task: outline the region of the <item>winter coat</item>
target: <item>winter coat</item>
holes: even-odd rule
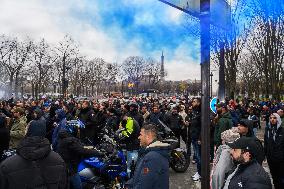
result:
[[[10,135],[9,129],[5,127],[5,118],[4,116],[0,116],[0,156],[1,156],[4,150],[8,150],[9,147]]]
[[[167,117],[165,121],[167,125],[168,125],[170,129],[181,129],[183,124],[183,119],[178,113],[176,114],[171,114]]]
[[[151,144],[145,149],[140,150],[138,159],[134,173],[133,178],[127,182],[127,188],[132,189],[169,189],[169,145],[161,142],[157,141]]]
[[[225,131],[226,130],[231,129],[233,125],[231,114],[230,112],[225,112],[227,113],[222,114],[220,118],[217,123],[217,126],[215,128],[214,139],[214,143],[217,147],[218,146],[222,144],[221,136],[221,133]]]
[[[31,121],[28,128],[26,136],[40,136],[45,137],[46,135],[46,121],[44,117],[43,116],[43,112],[41,110],[37,109],[34,111],[37,111],[37,115],[38,115],[37,119]]]
[[[16,148],[20,141],[24,138],[25,134],[26,127],[27,125],[26,121],[27,121],[26,117],[23,116],[16,120],[15,120],[14,124],[11,126],[10,133],[10,141],[9,148],[12,149]]]
[[[59,133],[58,137],[58,146],[57,151],[61,156],[64,160],[71,176],[75,174],[78,170],[77,169],[79,164],[82,159],[82,158],[87,157],[95,156],[97,157],[102,155],[95,150],[91,149],[86,149],[80,141],[79,139],[73,136],[68,132],[66,130],[62,129]]]
[[[67,170],[63,159],[56,153],[50,150],[50,144],[46,138],[35,136],[37,137],[26,137],[18,146],[17,150],[17,154],[7,159],[1,163],[0,168],[0,189],[35,189],[39,188],[60,189],[67,189]]]
[[[93,110],[90,108],[83,108],[85,109],[81,109],[79,114],[78,117],[84,124],[85,126],[85,128],[81,130],[80,135],[81,139],[85,139],[86,137],[90,139],[91,140],[94,135],[95,131],[95,126],[94,119],[93,119],[95,115]]]
[[[230,175],[229,173],[226,179],[223,189],[238,189],[242,188],[247,189],[272,189],[271,181],[269,176],[267,172],[264,170],[262,166],[255,161],[254,160],[246,164],[240,164],[236,167]]]
[[[270,162],[276,163],[279,162],[284,163],[284,128],[282,127],[281,126],[281,120],[279,116],[277,118],[277,124],[276,126],[272,126],[270,123],[269,126],[265,131],[264,144],[264,148],[265,154],[269,163]]]
[[[227,145],[220,145],[217,150],[213,161],[213,165],[211,173],[211,181],[210,186],[211,184],[211,189],[220,189],[223,185],[225,180],[225,176],[234,166],[233,160],[232,160],[230,152],[231,148]]]
[[[147,118],[147,120],[148,122],[153,123],[157,125],[159,125],[159,120],[162,120],[162,113],[160,112],[156,112],[158,113],[151,112]]]
[[[201,131],[201,112],[200,108],[194,108],[192,112],[191,122],[190,131],[192,140],[197,140],[201,139],[201,135],[200,137]]]
[[[63,109],[58,109],[57,111],[56,109],[57,121],[56,126],[53,131],[52,138],[52,147],[55,152],[57,150],[58,140],[58,135],[60,131],[61,130],[65,128],[67,123],[66,116],[66,115]]]

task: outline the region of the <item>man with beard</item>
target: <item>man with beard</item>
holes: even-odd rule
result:
[[[230,152],[235,165],[236,165],[235,169],[231,170],[226,179],[223,189],[233,189],[237,188],[254,189],[272,189],[271,182],[269,176],[265,171],[261,165],[255,160],[255,153],[257,146],[256,142],[252,138],[246,137],[242,137],[231,143],[226,144],[231,148]]]
[[[255,140],[257,145],[258,146],[257,151],[255,155],[256,159],[259,164],[261,165],[265,158],[264,149],[260,140],[254,135],[253,128],[253,124],[254,124],[252,120],[244,119],[242,119],[238,124],[238,133],[239,133],[241,137],[249,137]]]
[[[272,176],[275,189],[283,189],[284,187],[284,134],[284,129],[281,125],[281,120],[280,116],[276,113],[272,113],[270,117],[269,127],[267,128],[266,129],[264,141],[264,148],[268,163],[270,171]]]

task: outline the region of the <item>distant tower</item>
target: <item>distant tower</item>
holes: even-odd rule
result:
[[[165,76],[164,63],[164,57],[163,52],[162,50],[161,63],[161,70],[160,71],[161,81],[165,81]]]

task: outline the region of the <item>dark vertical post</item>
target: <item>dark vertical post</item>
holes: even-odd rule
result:
[[[62,82],[62,90],[63,98],[65,98],[66,92],[66,84],[65,86],[66,82],[65,83],[66,78],[65,80],[66,74],[66,64],[64,59],[63,61],[63,67]]]
[[[225,101],[225,73],[224,69],[225,65],[225,56],[224,43],[221,43],[220,46],[220,57],[219,64],[220,64],[219,71],[219,84],[218,99],[221,101]]]
[[[212,100],[213,96],[213,88],[212,90],[213,86],[213,74],[211,71],[210,76],[210,97]]]
[[[200,11],[201,45],[201,75],[202,89],[201,120],[201,178],[202,176],[201,183],[201,189],[210,189],[209,179],[210,181],[210,123],[210,115],[209,117],[210,111],[209,107],[210,89],[210,0],[200,0],[200,7],[201,13]]]

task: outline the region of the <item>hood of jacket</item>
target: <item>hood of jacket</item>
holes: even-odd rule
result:
[[[222,113],[222,118],[225,118],[232,119],[231,113],[229,111],[227,112],[223,114]]]
[[[145,154],[149,152],[154,151],[158,153],[167,159],[169,159],[170,145],[166,143],[162,143],[161,141],[156,141],[154,142],[149,145],[143,150]]]
[[[16,150],[17,154],[23,158],[27,160],[34,161],[40,159],[42,159],[48,155],[51,151],[50,144],[47,138],[36,136],[32,136],[34,137],[27,137],[22,140],[18,146]]]
[[[277,131],[279,129],[282,123],[281,116],[280,118],[279,114],[275,113],[273,113],[273,117],[274,115],[277,119]],[[271,129],[271,125],[269,121],[269,126]]]
[[[59,109],[55,111],[55,112],[58,117],[58,118],[60,121],[64,119],[65,117],[66,119],[66,114],[64,110],[63,109]]]

